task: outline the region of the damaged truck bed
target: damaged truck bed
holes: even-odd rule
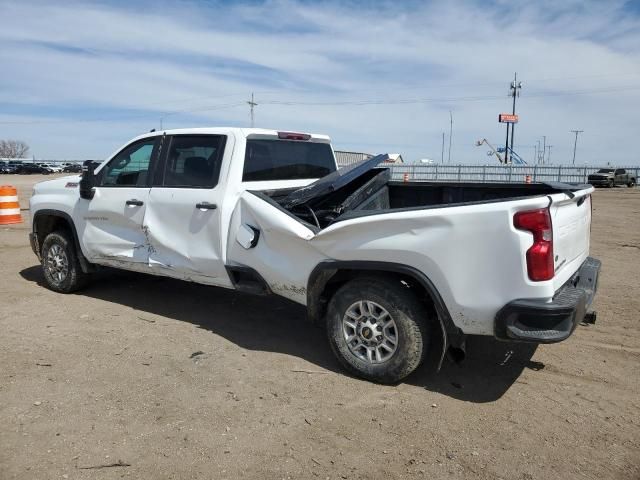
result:
[[[50,288],[65,293],[79,288],[100,264],[260,294],[276,294],[307,306],[310,319],[326,328],[330,346],[344,367],[358,376],[384,383],[400,381],[420,364],[435,339],[442,339],[442,360],[446,349],[463,350],[465,335],[491,335],[503,340],[552,343],[566,339],[586,315],[597,285],[599,262],[588,256],[592,187],[561,184],[498,184],[395,182],[384,164],[385,154],[338,171],[327,136],[255,129],[219,128],[155,132],[134,139],[96,168],[88,164],[83,175],[39,183],[31,200],[33,216],[32,244]]]

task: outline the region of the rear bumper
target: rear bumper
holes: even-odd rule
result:
[[[500,339],[538,343],[553,343],[562,341],[568,338],[579,323],[583,321],[586,313],[591,304],[596,291],[601,262],[594,258],[588,257],[580,268],[568,282],[556,292],[551,302],[547,302],[537,299],[521,299],[510,302],[497,313],[495,321],[495,336]]]

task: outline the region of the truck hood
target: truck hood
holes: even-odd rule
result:
[[[379,164],[389,159],[389,154],[380,154],[368,159],[339,169],[304,187],[298,189],[292,192],[280,203],[286,210],[308,202],[313,199],[326,195],[339,189],[354,181],[374,168]]]
[[[54,191],[65,188],[72,188],[72,186],[67,184],[79,183],[81,177],[78,173],[74,175],[72,175],[44,181],[36,183],[34,186],[34,190],[37,192],[48,191]],[[77,185],[73,186],[77,188]]]

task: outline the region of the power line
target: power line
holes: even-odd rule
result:
[[[444,103],[493,100],[504,98],[497,95],[488,95],[484,96],[452,97],[438,97],[385,100],[372,99],[364,100],[331,101],[327,102],[313,101],[280,101],[274,100],[261,102],[261,105],[306,106],[350,106],[383,105],[420,104],[439,102]],[[129,119],[142,118],[148,118],[153,114],[146,113],[108,119],[101,118],[77,120],[41,120],[19,121],[0,121],[0,125],[23,125],[53,123],[83,123],[88,121],[105,123]],[[635,86],[614,87],[610,88],[578,91],[531,93],[527,95],[527,99],[534,98],[569,96],[610,93],[632,90],[639,90],[640,86]],[[179,110],[165,113],[163,116],[185,113],[214,110],[222,108],[230,108],[246,104],[249,102],[239,102],[237,103],[223,104]]]
[[[263,102],[261,104],[295,106],[332,106],[353,105],[357,106],[366,105],[384,105],[407,104],[416,104],[436,102],[452,102],[473,101],[492,100],[504,98],[502,96],[496,95],[486,95],[484,96],[452,97],[437,97],[417,98],[386,100],[371,99],[365,100],[330,101],[326,102],[318,101],[298,101],[272,100]],[[617,87],[578,91],[548,92],[544,92],[528,94],[526,98],[537,98],[559,96],[568,96],[592,94],[605,93],[611,93],[629,90],[639,90],[640,86],[636,85],[631,86]]]

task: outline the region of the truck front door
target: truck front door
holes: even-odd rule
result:
[[[88,200],[80,199],[73,216],[78,219],[76,227],[85,256],[92,262],[127,268],[144,267],[148,261],[148,244],[143,226],[143,221],[150,191],[150,174],[157,160],[161,138],[156,136],[134,142],[123,149],[114,157],[97,173],[98,181],[93,199]]]
[[[150,246],[149,267],[159,274],[221,286],[232,286],[225,268],[223,256],[223,242],[221,224],[221,206],[225,185],[219,181],[225,150],[230,157],[234,139],[225,135],[174,135],[165,140],[160,168],[154,177],[144,222]]]

